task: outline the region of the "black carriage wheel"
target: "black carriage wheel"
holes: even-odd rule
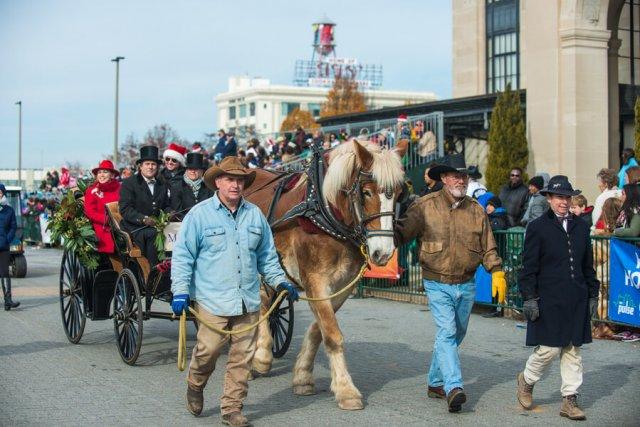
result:
[[[143,334],[143,301],[141,297],[137,281],[133,272],[128,269],[123,269],[117,279],[114,293],[113,304],[113,308],[114,330],[116,339],[116,343],[121,357],[125,363],[131,365],[135,364],[140,352]]]
[[[83,298],[83,290],[82,281],[87,279],[86,270],[80,263],[78,258],[73,252],[65,250],[62,258],[59,283],[60,303],[62,321],[66,336],[71,343],[77,344],[81,339],[86,323],[86,316]]]
[[[284,298],[274,310],[269,317],[269,325],[273,341],[272,348],[272,353],[275,358],[281,358],[287,351],[291,342],[293,333],[294,319],[294,306],[288,298]],[[275,294],[271,301],[272,305],[278,294]]]

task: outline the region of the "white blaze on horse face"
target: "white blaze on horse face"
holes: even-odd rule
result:
[[[374,236],[367,239],[368,252],[373,262],[377,265],[385,265],[392,255],[395,248],[393,236]],[[394,205],[395,195],[390,198],[387,198],[383,191],[377,195],[380,197],[380,212],[394,212]],[[389,215],[380,216],[380,229],[393,232],[393,216]]]

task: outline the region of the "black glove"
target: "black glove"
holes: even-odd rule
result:
[[[143,222],[143,224],[150,227],[154,227],[156,225],[156,221],[153,218],[149,217],[144,217]]]
[[[533,322],[538,319],[539,315],[538,299],[529,299],[524,302],[523,307],[523,314],[527,320]]]
[[[592,297],[591,299],[590,297],[588,301],[589,305],[589,311],[590,319],[595,319],[599,316],[597,316],[598,301],[599,301],[598,297]]]

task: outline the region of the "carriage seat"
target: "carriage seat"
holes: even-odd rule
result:
[[[115,242],[116,249],[134,258],[140,258],[142,255],[140,248],[134,244],[129,233],[123,230],[120,224],[122,220],[122,217],[119,211],[119,202],[111,202],[106,204],[105,205],[107,214]]]

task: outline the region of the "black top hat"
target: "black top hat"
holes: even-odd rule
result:
[[[469,171],[466,167],[465,161],[463,155],[459,154],[454,155],[450,155],[446,157],[438,164],[433,166],[429,169],[428,176],[434,180],[439,181],[441,174],[449,172],[469,173]]]
[[[204,160],[204,156],[200,153],[191,152],[186,154],[186,166],[185,164],[186,169],[200,169],[205,170],[209,167]]]
[[[566,176],[561,175],[557,175],[552,177],[549,181],[547,186],[540,191],[541,194],[556,194],[566,196],[575,196],[580,194],[582,192],[579,190],[574,190],[571,184]]]
[[[469,177],[477,180],[482,178],[483,175],[481,174],[477,165],[471,165],[468,167],[468,171]]]
[[[136,162],[137,165],[145,161],[154,161],[159,164],[161,163],[159,156],[159,151],[157,146],[150,145],[140,147],[140,158]]]

